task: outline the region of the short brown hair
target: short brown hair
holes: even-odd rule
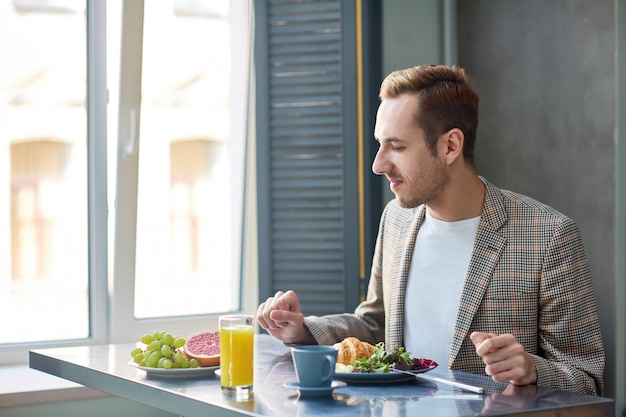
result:
[[[391,72],[382,82],[379,96],[381,100],[397,97],[406,93],[417,93],[419,102],[415,112],[415,121],[424,131],[426,135],[426,141],[431,150],[435,153],[437,140],[440,135],[453,128],[459,128],[464,134],[463,156],[466,160],[473,164],[473,153],[478,121],[478,111],[479,99],[478,95],[469,82],[469,78],[464,69],[453,66],[435,65],[421,65]]]

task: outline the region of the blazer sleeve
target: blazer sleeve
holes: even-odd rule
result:
[[[335,314],[321,316],[306,316],[304,323],[319,344],[331,345],[341,341],[347,337],[355,337],[361,340],[374,344],[384,340],[385,334],[385,309],[383,297],[382,278],[382,261],[385,221],[389,207],[388,205],[382,214],[379,227],[366,299],[358,305],[353,313]]]
[[[540,291],[539,330],[539,355],[531,355],[537,368],[538,376],[538,386],[556,388],[602,395],[604,390],[603,377],[605,358],[593,286],[590,273],[578,227],[572,220],[566,218],[555,230],[544,259]]]

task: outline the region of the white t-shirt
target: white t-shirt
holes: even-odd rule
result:
[[[414,357],[433,359],[441,365],[447,366],[458,307],[466,276],[479,223],[480,217],[454,222],[445,222],[429,216],[427,212],[423,223],[418,232],[408,275],[406,291],[404,330],[405,349]]]

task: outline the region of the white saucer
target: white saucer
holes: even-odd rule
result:
[[[284,384],[285,388],[298,390],[301,397],[311,398],[318,397],[330,396],[335,389],[342,388],[348,385],[342,381],[332,381],[331,385],[327,387],[301,387],[297,381],[291,381]]]

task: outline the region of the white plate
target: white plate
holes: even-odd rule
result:
[[[146,372],[149,376],[168,377],[194,377],[199,376],[214,375],[215,370],[219,369],[219,366],[190,368],[173,368],[169,369],[145,367],[139,365],[131,360],[129,365]]]
[[[335,379],[348,382],[359,383],[385,383],[400,382],[412,380],[416,377],[402,373],[393,372],[381,373],[344,372],[335,372]],[[424,373],[436,368],[436,366],[410,372],[417,374]]]

